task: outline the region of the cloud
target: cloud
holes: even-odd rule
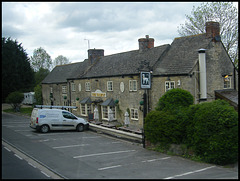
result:
[[[52,2],[33,2],[35,3],[23,2],[20,3],[2,2],[2,36],[11,37],[18,40],[28,52],[29,56],[32,56],[33,50],[42,47],[48,52],[53,59],[60,55],[66,56],[71,62],[82,61],[87,58],[88,41],[83,39],[89,39],[90,44],[90,48],[95,48],[104,49],[105,55],[138,49],[138,39],[148,35],[155,39],[155,46],[168,43],[170,44],[175,37],[178,36],[177,30],[177,26],[184,22],[185,18],[185,14],[189,14],[194,3],[149,2],[127,2],[123,3],[119,2],[111,2],[107,3],[101,2],[64,2],[60,3]]]

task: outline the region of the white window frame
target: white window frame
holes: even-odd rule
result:
[[[74,93],[76,91],[76,87],[75,83],[71,83],[71,88]]]
[[[85,90],[87,91],[91,91],[90,82],[86,82],[85,85]]]
[[[138,109],[131,108],[130,111],[131,119],[134,120],[139,120],[139,116]]]
[[[130,92],[134,92],[137,91],[137,80],[129,80],[129,90]]]
[[[224,78],[224,83],[223,88],[226,89],[230,89],[231,87],[231,77],[226,77],[228,78]]]
[[[65,94],[67,93],[67,86],[62,86],[62,93]]]
[[[113,81],[107,81],[107,91],[113,91]]]
[[[53,93],[53,87],[50,87],[50,93]]]
[[[82,116],[88,116],[89,113],[93,113],[92,112],[93,109],[91,104],[81,104],[80,109],[81,107],[81,112],[80,112]]]
[[[102,114],[102,119],[105,120],[109,120],[108,113],[110,109],[112,110],[114,114],[112,115],[114,115],[113,119],[116,120],[116,107],[114,106],[115,107],[109,106],[101,106]]]
[[[165,92],[169,91],[170,90],[175,88],[175,81],[165,81]]]
[[[78,86],[79,92],[81,92],[81,84],[80,82]]]

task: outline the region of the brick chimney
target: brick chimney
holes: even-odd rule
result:
[[[149,35],[146,35],[146,38],[142,38],[138,39],[139,45],[139,51],[142,52],[149,49],[154,47],[154,39],[153,38],[149,38]]]
[[[206,22],[206,37],[211,38],[213,38],[213,41],[218,42],[216,41],[221,41],[220,32],[220,26],[218,22],[209,21],[211,22]]]
[[[104,50],[102,49],[89,49],[88,52],[88,64],[89,66],[96,62],[96,61],[100,59],[100,57],[104,56]]]

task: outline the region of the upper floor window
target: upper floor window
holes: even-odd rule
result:
[[[76,91],[75,84],[76,83],[71,83],[71,85],[72,91]]]
[[[113,81],[107,81],[107,91],[113,91]]]
[[[78,89],[79,87],[79,93],[81,90],[81,84],[79,83]]]
[[[90,91],[91,90],[90,86],[90,82],[86,82],[85,85],[85,89],[86,91]]]
[[[50,93],[53,93],[53,89],[54,88],[50,87]]]
[[[67,86],[62,86],[62,93],[66,94],[67,92]]]
[[[137,91],[137,80],[129,80],[129,91]]]
[[[167,91],[175,88],[175,81],[165,81],[165,92],[167,92]]]
[[[231,77],[229,77],[228,75],[224,77],[224,89],[232,88],[231,87]]]

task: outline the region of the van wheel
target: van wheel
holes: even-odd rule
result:
[[[77,131],[80,132],[82,132],[84,129],[84,125],[83,124],[79,124],[77,127]]]
[[[49,126],[47,125],[42,125],[40,129],[41,132],[43,133],[47,133],[49,130]]]

